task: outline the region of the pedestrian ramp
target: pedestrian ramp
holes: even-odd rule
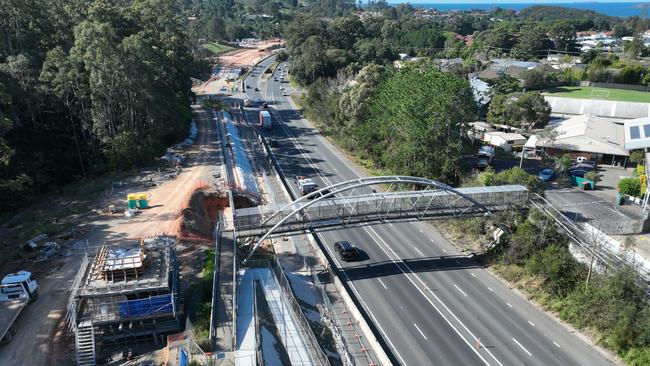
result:
[[[260,338],[256,326],[257,320],[255,312],[255,283],[261,287],[263,293],[276,326],[282,343],[287,352],[292,365],[299,366],[311,366],[316,364],[312,358],[307,344],[303,337],[304,333],[300,327],[298,315],[293,312],[288,299],[277,280],[273,272],[267,268],[248,268],[240,272],[238,284],[237,319],[237,348],[236,365],[243,366],[255,365],[258,361],[256,352],[260,346],[256,341]]]

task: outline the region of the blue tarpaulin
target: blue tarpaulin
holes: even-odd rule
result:
[[[172,302],[172,298],[171,294],[154,296],[144,299],[133,300],[121,302],[119,304],[119,314],[123,317],[134,317],[168,313],[173,312]]]

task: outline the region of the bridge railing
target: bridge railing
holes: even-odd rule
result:
[[[273,210],[263,211],[259,208],[238,209],[236,224],[240,236],[251,236],[263,234],[280,222],[284,221],[281,226],[275,229],[276,233],[298,231],[322,227],[351,225],[366,222],[382,222],[390,220],[417,219],[483,214],[485,209],[447,190],[422,190],[424,191],[386,192],[349,197],[337,197],[324,199],[310,204],[311,200],[301,206],[296,204],[287,206],[276,214]],[[526,204],[528,192],[524,186],[501,186],[499,187],[486,187],[462,188],[473,198],[492,211],[506,206]]]

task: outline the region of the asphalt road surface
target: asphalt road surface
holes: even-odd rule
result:
[[[379,330],[397,361],[404,365],[605,365],[613,364],[587,343],[515,293],[475,262],[461,254],[431,226],[425,223],[415,222],[348,228],[319,234],[355,293]],[[357,178],[363,174],[302,118],[280,88],[289,86],[269,79],[260,80],[261,71],[273,62],[272,58],[262,62],[246,83],[252,86],[247,91],[251,99],[260,99],[269,103],[274,125],[273,131],[261,131],[268,137],[277,137],[279,145],[274,151],[287,180],[298,174],[311,177],[322,186]],[[367,257],[364,261],[342,262],[333,254],[333,243],[340,240],[351,240]],[[248,121],[257,121],[258,108],[248,108]]]

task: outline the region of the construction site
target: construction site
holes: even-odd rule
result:
[[[37,301],[18,321],[19,329],[11,346],[1,349],[0,363],[15,364],[28,358],[32,364],[119,365],[130,362],[186,366],[191,361],[206,365],[281,365],[372,364],[377,359],[369,340],[362,338],[364,324],[351,301],[345,301],[342,285],[334,282],[326,261],[309,235],[283,236],[266,240],[252,260],[242,265],[253,244],[250,238],[238,237],[235,211],[255,207],[280,207],[293,201],[273,163],[269,146],[243,108],[242,97],[223,100],[228,107],[220,111],[203,109],[198,97],[188,138],[169,148],[159,165],[113,183],[109,192],[97,196],[97,210],[77,225],[79,234],[57,242],[65,256],[54,256],[48,263],[26,267],[39,276],[42,297],[49,297],[50,301]],[[48,319],[38,323],[35,317]]]
[[[148,194],[149,202],[131,201],[145,198],[145,194],[131,195],[124,209],[138,212],[123,222],[125,229],[137,227],[142,238],[105,240],[100,246],[87,241],[69,295],[65,318],[68,330],[74,340],[74,360],[77,365],[118,364],[126,360],[149,359],[171,365],[193,360],[202,364],[247,365],[272,364],[329,365],[329,358],[338,359],[339,348],[329,332],[326,341],[316,335],[311,327],[326,324],[336,330],[335,315],[325,310],[325,305],[332,307],[333,293],[320,284],[315,271],[301,264],[293,271],[286,271],[282,266],[296,266],[294,253],[281,254],[289,246],[306,245],[315,250],[305,237],[269,241],[263,246],[255,260],[241,268],[242,251],[251,246],[247,238],[237,238],[234,215],[236,210],[259,206],[287,204],[290,200],[274,171],[262,141],[252,125],[248,123],[240,105],[235,103],[229,111],[197,111],[198,140],[210,149],[211,159],[199,159],[189,153],[196,145],[175,149],[175,157],[187,153],[193,170],[200,166],[203,173],[184,189],[174,213],[164,214],[165,223],[156,234],[153,227],[144,232],[156,207],[157,189],[170,185],[177,186],[187,172],[184,168],[179,176],[159,183]],[[211,286],[208,302],[210,307],[209,320],[195,310],[203,300],[194,301],[191,293],[197,291],[196,277],[200,275],[203,263],[194,259],[209,248],[215,249],[214,268],[206,280]],[[200,336],[201,323],[209,322],[207,341]],[[336,331],[340,344],[342,332]],[[344,305],[340,314],[347,314]],[[352,323],[350,318],[341,322]]]
[[[176,332],[180,329],[180,317],[183,312],[178,290],[178,266],[175,247],[176,239],[171,237],[156,237],[151,239],[131,241],[126,240],[116,243],[104,243],[93,257],[88,254],[84,257],[70,297],[68,312],[70,330],[75,334],[76,360],[78,365],[94,365],[97,358],[102,359],[102,353],[112,346],[123,346],[140,342],[153,342],[157,344],[164,344],[164,335]]]

